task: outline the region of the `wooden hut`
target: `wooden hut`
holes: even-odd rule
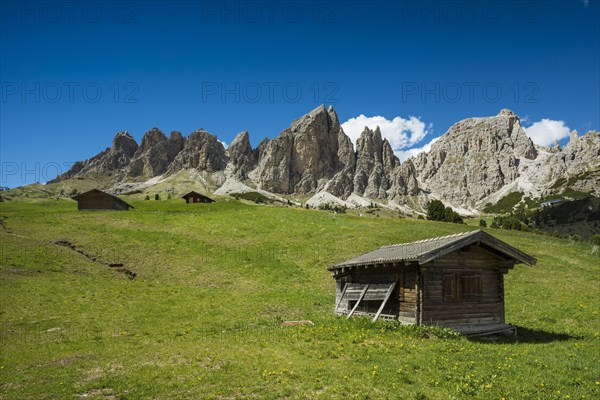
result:
[[[504,323],[504,275],[518,263],[534,265],[537,259],[480,230],[475,231],[402,244],[385,246],[373,251],[329,267],[336,281],[336,297],[335,312],[339,314],[372,316],[374,321],[380,318],[400,321],[407,324],[432,325],[453,328],[467,335],[480,335],[504,332],[516,332],[515,328]]]
[[[206,196],[201,194],[194,191],[192,191],[181,197],[187,201],[185,202],[190,204],[193,203],[210,203],[215,202],[214,200]]]
[[[78,205],[78,210],[123,210],[128,211],[129,209],[134,207],[117,197],[97,189],[93,189],[73,197],[73,199],[77,201]]]

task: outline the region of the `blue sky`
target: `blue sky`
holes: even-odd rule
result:
[[[203,127],[228,144],[239,131],[249,130],[253,146],[265,137],[275,137],[294,120],[322,103],[334,106],[350,137],[363,124],[382,123],[399,156],[410,155],[444,132],[454,123],[466,117],[495,115],[503,108],[512,108],[539,143],[558,137],[564,145],[568,130],[600,129],[600,3],[594,0],[532,1],[285,1],[204,1],[22,2],[3,0],[0,4],[0,69],[1,91],[0,129],[1,185],[11,187],[49,179],[75,161],[88,158],[109,146],[116,131],[127,130],[139,141],[145,132],[156,126],[168,135],[174,129],[186,134]]]

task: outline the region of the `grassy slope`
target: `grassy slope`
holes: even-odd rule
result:
[[[597,398],[600,393],[600,283],[598,255],[592,255],[590,245],[519,232],[491,230],[492,234],[539,258],[537,267],[517,266],[506,278],[506,321],[520,326],[519,340],[496,343],[468,341],[437,330],[426,330],[386,323],[373,324],[362,319],[346,320],[333,316],[334,282],[325,266],[385,244],[414,240],[456,232],[473,227],[424,221],[329,214],[325,212],[244,204],[234,200],[213,204],[184,205],[178,201],[134,202],[136,209],[129,212],[76,212],[73,201],[34,200],[0,203],[0,216],[6,216],[6,230],[0,229],[0,399],[103,398],[442,398]],[[57,240],[67,240],[104,262],[118,262],[138,274],[133,281],[102,263],[93,262],[67,248],[51,244]],[[314,327],[279,328],[281,320],[312,319]]]

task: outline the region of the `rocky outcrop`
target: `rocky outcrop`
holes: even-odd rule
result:
[[[256,183],[261,189],[276,193],[291,193],[290,186],[291,152],[293,144],[293,140],[289,131],[285,131],[267,144],[263,151],[261,159],[253,177]]]
[[[229,161],[227,165],[226,172],[238,179],[243,180],[248,179],[248,174],[256,167],[257,163],[258,153],[253,150],[250,143],[248,131],[243,131],[238,134],[229,146],[227,150]]]
[[[357,158],[354,179],[354,193],[369,198],[387,198],[387,191],[390,187],[394,168],[400,163],[387,140],[383,140],[378,126],[374,131],[366,127],[357,141],[356,158]]]
[[[141,176],[146,178],[150,178],[165,173],[179,152],[183,149],[185,142],[181,132],[173,131],[168,139],[158,128],[153,128],[143,136],[141,143],[129,165],[127,175],[133,177]]]
[[[356,164],[356,156],[354,152],[354,147],[350,138],[340,129],[338,139],[337,168],[336,166],[337,173],[326,183],[324,190],[338,197],[347,198],[352,194],[354,186],[354,175]]]
[[[302,194],[313,193],[325,187],[332,178],[347,167],[352,168],[352,157],[348,154],[347,141],[339,136],[343,133],[336,114],[331,106],[328,111],[324,106],[320,106],[294,122],[291,126],[274,139],[266,144],[259,154],[259,164],[255,175],[256,183],[263,189],[278,193],[295,193]],[[343,190],[339,185],[333,185],[329,188],[335,191]],[[344,147],[338,155],[340,140]],[[343,177],[339,175],[338,180],[343,181]]]
[[[571,176],[584,173],[588,171],[596,169],[600,167],[600,132],[596,131],[589,131],[584,135],[580,137],[575,129],[571,133],[570,140],[566,146],[562,149],[559,148],[554,158],[550,164],[561,170],[564,164],[564,173]]]
[[[166,135],[159,129],[156,127],[145,133],[139,146],[135,154],[134,155],[134,159],[139,157],[143,154],[149,151],[158,144],[167,140]]]
[[[555,145],[549,150],[539,148],[539,155],[533,162],[520,166],[521,179],[533,186],[533,196],[548,196],[559,195],[565,187],[589,193],[600,195],[600,131],[590,131],[581,137],[576,130],[571,132],[570,140],[564,148]]]
[[[266,149],[270,141],[268,138],[264,138],[259,144],[257,148],[254,150],[255,156],[257,163],[261,162],[265,155]]]
[[[394,169],[391,179],[391,186],[388,195],[390,199],[403,204],[407,196],[415,196],[419,195],[419,185],[417,179],[417,172],[412,159],[411,158]]]
[[[75,176],[90,173],[104,174],[123,169],[127,166],[137,150],[138,146],[135,140],[127,131],[117,133],[113,139],[111,147],[106,149],[95,156],[85,161],[78,161],[65,173],[50,181],[50,183],[69,179]]]
[[[519,162],[523,159],[535,159],[537,155],[536,147],[526,135],[518,117],[512,111],[504,109],[496,117],[472,118],[461,121],[452,126],[447,133],[432,145],[431,151],[419,154],[414,161],[419,180],[433,193],[451,204],[465,206],[472,206],[511,182],[515,181],[519,175]]]
[[[111,149],[110,150],[110,159],[109,163],[115,168],[120,168],[126,165],[135,153],[137,150],[138,146],[134,138],[126,131],[116,134],[113,140]]]
[[[169,174],[174,173],[184,169],[195,169],[200,171],[215,172],[224,170],[227,163],[227,158],[223,144],[217,140],[216,136],[209,133],[202,129],[199,129],[189,135],[182,150],[177,155],[166,171]]]

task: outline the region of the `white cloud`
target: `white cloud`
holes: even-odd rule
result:
[[[390,120],[382,116],[378,116],[368,117],[362,114],[357,117],[351,118],[342,124],[343,130],[351,139],[355,146],[358,139],[366,126],[373,130],[379,125],[381,132],[383,138],[387,139],[395,153],[399,155],[401,150],[419,143],[432,129],[432,124],[426,124],[417,117],[411,116],[407,119],[398,116]]]
[[[570,136],[570,129],[566,126],[564,121],[560,121],[547,119],[543,119],[540,121],[534,122],[530,127],[524,128],[526,133],[536,145],[547,146],[553,144],[555,140],[560,140]]]
[[[438,137],[433,139],[428,143],[421,147],[413,148],[407,150],[397,151],[395,153],[399,158],[402,163],[411,157],[415,156],[422,152],[428,152],[430,151],[432,146],[436,141],[440,139],[440,137]]]

